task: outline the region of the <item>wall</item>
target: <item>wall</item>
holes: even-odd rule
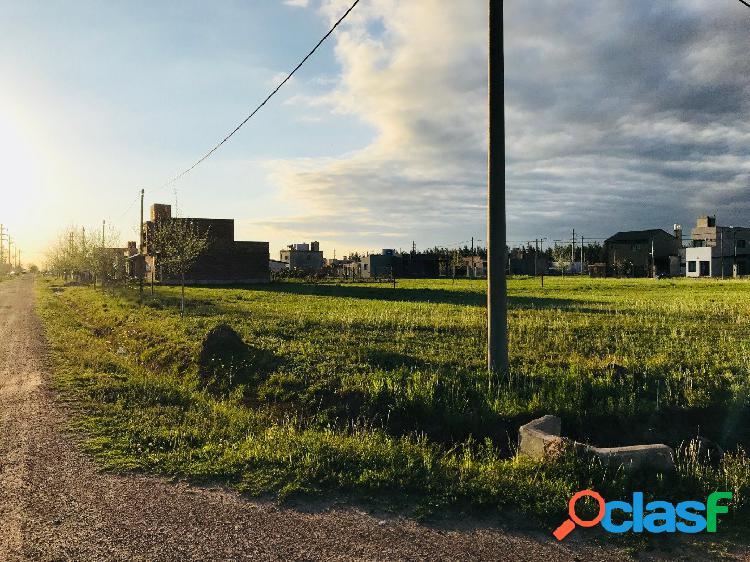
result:
[[[312,271],[319,271],[324,267],[325,262],[322,251],[302,250],[291,250],[287,249],[280,252],[280,261],[288,263],[290,269],[298,269]]]
[[[686,248],[686,277],[697,277],[706,276],[705,271],[701,272],[701,262],[707,263],[709,269],[708,276],[710,276],[712,267],[713,251],[713,247],[699,247],[695,248]],[[695,270],[691,272],[691,262]]]

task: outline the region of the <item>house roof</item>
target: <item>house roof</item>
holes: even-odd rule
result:
[[[662,229],[647,229],[649,230],[627,231],[622,231],[617,233],[605,240],[605,243],[612,242],[637,242],[650,241],[655,236],[660,235],[673,236]]]

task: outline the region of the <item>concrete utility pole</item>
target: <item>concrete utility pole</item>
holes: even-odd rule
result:
[[[143,226],[144,204],[144,198],[145,190],[141,188],[140,207],[140,215],[139,230],[140,234],[139,243],[139,254],[143,256],[144,252],[144,237]],[[143,269],[139,273],[139,303],[142,304],[143,300],[144,281],[145,271],[145,257],[143,257],[140,263],[142,264]],[[152,281],[153,279],[153,271],[152,273]]]
[[[502,0],[489,0],[489,66],[488,79],[489,131],[488,164],[488,216],[487,255],[488,269],[487,295],[488,321],[488,342],[487,365],[490,372],[506,373],[508,368],[507,315],[507,300],[505,265],[507,261],[505,202],[504,76],[503,29],[503,9]]]
[[[572,231],[571,248],[571,276],[574,272],[575,254],[575,230],[573,227]]]
[[[652,268],[651,275],[652,277],[656,277],[655,255],[654,250],[654,240],[652,236],[651,241],[651,270]]]
[[[723,230],[720,226],[719,228],[722,230],[718,231],[720,232],[720,243],[721,265],[721,277],[723,280],[725,276],[724,271],[725,264],[724,263],[724,256],[723,235]]]
[[[584,238],[585,237],[581,236],[581,275],[584,275]]]

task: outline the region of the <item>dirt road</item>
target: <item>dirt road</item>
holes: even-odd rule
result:
[[[628,558],[623,552],[582,545],[573,541],[559,544],[547,535],[531,536],[468,522],[425,526],[403,518],[376,516],[351,507],[278,507],[271,503],[247,500],[232,491],[200,488],[150,477],[102,474],[78,448],[74,437],[65,432],[65,410],[55,399],[45,367],[43,334],[34,310],[33,277],[27,276],[0,284],[0,560],[409,560],[512,560],[516,561],[621,560]]]

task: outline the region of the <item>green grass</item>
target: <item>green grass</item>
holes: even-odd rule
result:
[[[58,384],[76,408],[75,424],[86,434],[86,446],[104,467],[116,470],[141,470],[228,483],[252,494],[287,495],[336,491],[400,502],[429,512],[445,507],[511,510],[559,519],[572,492],[591,486],[613,499],[640,488],[662,499],[698,498],[714,488],[735,491],[734,514],[746,512],[750,480],[748,460],[739,447],[750,445],[748,431],[750,364],[750,282],[674,281],[547,278],[543,289],[536,278],[509,281],[510,376],[489,377],[485,369],[485,283],[467,280],[400,280],[396,289],[386,285],[318,285],[290,282],[245,289],[188,288],[188,317],[179,319],[177,288],[159,287],[140,309],[134,290],[99,291],[73,286],[53,294],[49,280],[39,283],[39,308],[51,343]],[[602,445],[660,441],[676,446],[700,432],[732,451],[718,467],[705,465],[686,455],[674,477],[612,474],[593,462],[569,456],[547,465],[514,455],[518,425],[546,412],[562,416],[564,433]],[[237,384],[203,387],[197,366],[201,342],[207,331],[222,321],[231,325],[265,360]],[[218,376],[249,370],[228,357]]]

